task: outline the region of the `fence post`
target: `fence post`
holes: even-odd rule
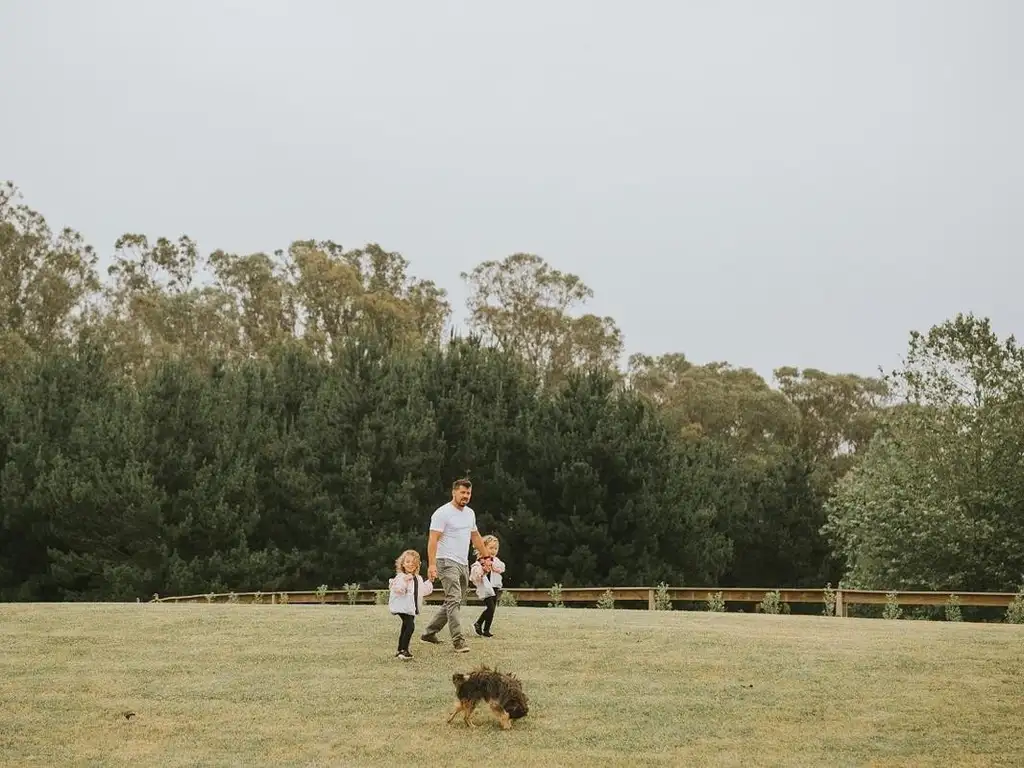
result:
[[[846,609],[843,597],[843,593],[842,589],[837,589],[836,593],[835,612],[835,617],[842,617],[846,616]]]
[[[655,610],[655,591],[653,588],[648,590],[648,609],[652,611]]]

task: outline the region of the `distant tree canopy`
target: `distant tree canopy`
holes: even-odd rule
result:
[[[453,334],[446,290],[411,275],[405,257],[374,244],[349,250],[331,242],[300,240],[275,253],[204,255],[194,241],[127,234],[118,239],[107,275],[99,275],[97,253],[69,228],[56,235],[10,184],[0,188],[0,598],[7,600],[126,600],[149,595],[237,590],[310,589],[321,583],[384,585],[399,550],[425,547],[427,519],[457,476],[470,475],[481,529],[499,535],[511,586],[679,584],[737,586],[815,586],[840,582],[878,588],[1009,589],[1024,576],[1024,357],[1012,339],[997,339],[987,320],[962,315],[911,339],[906,366],[884,380],[781,367],[770,384],[753,371],[723,363],[697,365],[681,354],[634,355],[620,371],[623,338],[613,319],[582,312],[592,293],[579,277],[556,270],[537,255],[518,253],[462,274],[469,287],[470,336]]]

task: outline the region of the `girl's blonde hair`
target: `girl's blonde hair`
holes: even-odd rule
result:
[[[416,572],[420,571],[421,563],[421,559],[420,554],[415,550],[409,549],[402,552],[396,560],[395,563],[396,572],[400,573],[404,572],[403,564],[407,556],[410,556],[414,558],[416,565]]]
[[[492,543],[500,544],[498,537],[494,535],[487,535],[482,538],[484,545],[488,545]],[[474,552],[478,558],[483,554],[474,547]]]

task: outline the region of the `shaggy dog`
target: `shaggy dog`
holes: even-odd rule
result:
[[[498,672],[485,666],[481,666],[467,675],[460,673],[453,674],[452,681],[455,687],[458,703],[447,722],[451,723],[458,713],[462,712],[467,726],[472,726],[471,717],[477,704],[481,702],[487,703],[503,729],[507,730],[511,728],[511,721],[524,717],[528,712],[528,698],[524,692],[521,683],[514,675]]]

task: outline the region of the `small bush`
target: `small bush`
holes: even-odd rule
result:
[[[227,603],[235,604],[239,602],[238,595],[233,591],[228,594]]]
[[[503,607],[517,607],[517,602],[514,593],[503,591],[499,600],[499,605]]]
[[[655,610],[671,611],[673,607],[668,591],[668,587],[666,583],[662,582],[658,586],[655,593]]]
[[[253,595],[251,602],[254,604],[261,604],[263,601],[263,593],[260,591],[256,591]]]
[[[956,622],[960,622],[963,620],[959,597],[953,593],[949,598],[945,607],[945,615],[947,621]]]
[[[596,607],[600,609],[614,609],[615,605],[614,594],[610,589],[604,592],[599,598],[596,603]]]
[[[823,615],[827,617],[834,617],[836,609],[836,591],[831,586],[830,582],[825,586],[823,597],[824,606]]]
[[[897,595],[895,591],[891,591],[886,594],[886,603],[883,611],[882,618],[888,620],[897,620],[901,618],[903,612],[899,605]]]
[[[322,584],[315,590],[315,594],[318,600],[321,605],[326,602],[326,593],[328,590],[327,584]]]
[[[723,592],[719,591],[710,595],[707,599],[708,612],[726,612],[726,605],[723,596]]]
[[[390,596],[388,590],[375,590],[375,605],[388,605]]]
[[[551,600],[547,607],[557,608],[561,608],[565,607],[562,598],[562,586],[560,583],[556,583],[549,589],[548,594]]]
[[[357,583],[347,583],[342,586],[345,591],[349,605],[355,605],[358,599],[358,595],[361,585]]]
[[[775,615],[783,613],[788,613],[788,604],[782,603],[780,593],[777,589],[766,594],[758,606],[758,610],[762,613]]]
[[[205,598],[207,603],[212,603],[215,597],[214,593],[208,593],[204,596]]]
[[[286,591],[278,594],[277,600],[278,604],[289,604],[289,595]]]
[[[1006,613],[1005,620],[1007,623],[1018,624],[1024,624],[1024,585],[1022,585],[1009,606]]]

